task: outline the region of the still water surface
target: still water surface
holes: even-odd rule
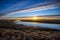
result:
[[[28,26],[36,26],[34,27],[38,26],[36,27],[48,28],[56,29],[60,30],[60,24],[54,24],[42,23],[30,22],[26,22],[18,21],[20,22],[16,22],[16,24],[22,24]]]

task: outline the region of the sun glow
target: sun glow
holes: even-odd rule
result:
[[[31,19],[36,20],[37,20],[37,17],[34,17]]]

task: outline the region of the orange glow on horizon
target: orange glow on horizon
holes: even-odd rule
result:
[[[36,20],[37,20],[37,17],[34,17],[31,19]]]

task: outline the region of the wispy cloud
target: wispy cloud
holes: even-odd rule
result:
[[[56,8],[60,6],[60,4],[56,3],[58,4],[53,4],[44,6],[40,6],[36,7],[23,10],[14,12],[9,13],[6,15],[4,16],[10,15],[22,13],[31,12],[40,11],[45,10],[52,9]]]
[[[19,11],[12,12],[8,13],[5,13],[7,14],[1,17],[4,17],[11,16],[11,15],[23,13],[32,12],[40,11],[52,9],[58,8],[60,6],[59,2],[54,1],[56,2],[53,2],[49,1],[51,2],[47,1],[49,2],[39,3],[33,5],[27,6],[26,5],[25,9],[24,8],[24,7],[23,8],[25,10],[23,10],[21,10],[21,7],[20,10]],[[29,3],[31,1],[24,1],[25,2],[20,2],[14,5],[13,5],[8,9],[6,10],[8,11],[12,10],[19,9],[19,8],[14,8],[16,7],[20,7],[24,6],[27,4],[27,2]],[[20,6],[21,4],[22,6]],[[25,5],[25,3],[26,3],[26,4]]]
[[[0,12],[1,13],[5,13],[11,11],[19,9],[17,7],[19,6],[20,7],[24,5],[25,5],[26,2],[29,2],[27,1],[23,1],[21,2],[15,3],[7,7],[5,10]]]
[[[40,11],[49,9],[53,9],[57,7],[56,6],[59,4],[52,4],[54,5],[42,6],[37,7],[24,10],[20,11],[16,12],[18,13],[23,12],[29,12]],[[13,11],[13,13],[14,13],[14,12]]]

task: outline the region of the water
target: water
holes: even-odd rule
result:
[[[36,27],[48,28],[56,29],[60,30],[60,24],[51,24],[45,23],[41,23],[29,22],[25,22],[19,21],[21,22],[16,22],[16,24],[22,24],[28,26],[36,26],[34,27],[38,26]]]

